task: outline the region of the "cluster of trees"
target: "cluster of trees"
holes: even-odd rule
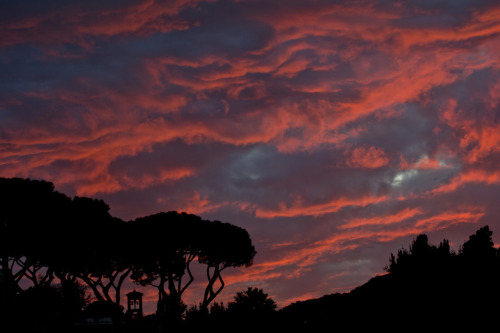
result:
[[[487,225],[476,231],[459,249],[458,253],[451,251],[449,241],[445,239],[438,245],[430,245],[426,234],[417,235],[408,249],[403,248],[390,256],[389,263],[385,268],[387,273],[370,279],[367,283],[354,289],[348,293],[327,295],[317,299],[294,303],[282,309],[285,324],[312,331],[334,321],[337,328],[345,328],[397,330],[440,328],[449,330],[471,328],[479,330],[490,325],[499,312],[500,306],[496,300],[500,297],[500,249],[495,248],[492,239],[492,232]]]
[[[4,314],[14,310],[19,302],[34,289],[47,291],[70,298],[68,292],[88,288],[97,301],[109,303],[119,307],[122,301],[121,290],[124,282],[130,279],[139,284],[153,286],[158,289],[158,315],[180,319],[182,307],[182,296],[194,279],[190,266],[195,260],[206,267],[207,282],[200,308],[207,309],[224,287],[223,271],[231,267],[250,266],[256,253],[247,230],[228,223],[204,220],[195,215],[175,212],[164,212],[128,221],[111,216],[108,205],[104,201],[85,197],[70,197],[54,190],[53,184],[45,181],[16,178],[0,178],[0,201],[2,205],[0,217],[0,311]],[[57,288],[51,288],[57,280]],[[85,298],[79,297],[85,303]]]
[[[499,312],[500,306],[496,300],[500,297],[500,249],[495,248],[492,238],[492,232],[486,225],[471,235],[459,248],[457,253],[451,250],[449,241],[445,239],[437,245],[430,244],[426,234],[417,235],[408,249],[403,248],[391,255],[384,275],[377,276],[349,292],[326,295],[318,299],[295,302],[277,311],[274,301],[260,289],[252,288],[237,294],[234,301],[226,305],[215,303],[206,312],[196,308],[188,309],[186,317],[187,328],[215,328],[220,332],[230,332],[243,327],[249,331],[302,331],[309,332],[322,331],[327,327],[340,331],[356,330],[413,331],[444,330],[448,331],[469,329],[473,331],[482,331],[491,327]]]
[[[278,314],[276,302],[266,293],[261,289],[254,287],[249,287],[244,291],[239,292],[234,296],[234,300],[230,302],[226,306],[222,303],[215,302],[207,309],[195,306],[187,310],[186,315],[184,328],[190,331],[198,331],[211,329],[215,329],[219,332],[250,331],[260,330],[269,331],[274,331],[274,328],[278,328]]]

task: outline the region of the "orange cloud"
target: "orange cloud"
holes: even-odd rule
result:
[[[344,155],[348,155],[348,159],[346,160],[346,164],[351,167],[356,168],[366,168],[370,169],[379,168],[388,164],[389,162],[389,158],[382,149],[371,146],[368,148],[364,147],[360,147],[356,148],[352,151],[346,151]]]
[[[376,221],[370,225],[379,227],[369,229],[340,231],[310,244],[304,244],[299,248],[284,252],[280,258],[262,261],[231,276],[231,283],[246,281],[264,281],[271,279],[283,277],[284,268],[292,269],[292,274],[302,274],[307,268],[320,262],[325,255],[353,250],[368,242],[388,242],[398,238],[402,238],[447,228],[458,223],[476,223],[484,214],[484,209],[477,207],[470,207],[465,210],[445,212],[418,220],[414,223],[402,224],[395,225],[397,221],[423,214],[419,209],[407,209],[388,217],[395,223],[380,223]],[[388,224],[395,228],[387,228]]]
[[[336,4],[304,6],[299,6],[287,8],[279,8],[279,12],[286,15],[277,15],[277,11],[270,10],[263,13],[259,13],[259,17],[266,22],[271,22],[281,35],[290,39],[302,37],[306,34],[311,35],[323,36],[334,31],[336,35],[353,37],[357,39],[365,39],[379,43],[381,47],[390,47],[401,52],[395,46],[403,47],[407,50],[414,46],[443,42],[456,41],[462,41],[483,36],[489,37],[496,32],[500,31],[500,24],[498,20],[498,14],[500,10],[498,6],[492,6],[473,12],[471,19],[462,21],[460,26],[451,29],[443,25],[398,25],[401,19],[405,19],[407,15],[411,15],[406,7],[402,6],[390,8],[379,6],[375,2],[366,4],[362,9],[356,4]],[[372,29],[375,25],[379,29]]]
[[[283,202],[278,209],[271,209],[257,208],[255,212],[257,217],[262,218],[288,217],[305,216],[317,216],[329,213],[333,213],[338,211],[343,208],[352,206],[357,207],[364,207],[368,205],[380,203],[388,199],[386,196],[373,196],[365,196],[358,198],[349,198],[345,197],[334,199],[328,202],[317,204],[306,204],[299,199],[295,200],[293,204],[288,208]]]
[[[485,119],[471,119],[460,109],[456,100],[450,99],[445,107],[441,110],[440,119],[454,130],[459,140],[459,145],[465,157],[464,161],[471,164],[477,162],[493,153],[500,153],[500,125],[493,120],[488,121],[492,114],[485,114]]]
[[[180,212],[186,212],[198,215],[215,211],[223,207],[230,206],[235,207],[239,210],[244,211],[251,209],[251,204],[246,202],[234,201],[226,201],[215,203],[213,203],[209,200],[207,195],[203,196],[197,191],[195,191],[191,197],[182,200],[182,206],[174,207],[173,209]],[[167,200],[165,200],[161,199],[158,201],[163,202]]]
[[[357,247],[361,245],[363,240],[367,240],[385,242],[398,238],[421,233],[425,233],[445,228],[458,223],[474,223],[485,214],[482,208],[472,207],[467,211],[461,211],[457,212],[451,211],[446,212],[417,221],[415,224],[409,224],[393,229],[384,229],[382,224],[380,229],[377,229],[349,231],[344,233],[340,233],[328,238],[315,242],[316,248],[319,252],[328,251],[328,246],[332,246],[334,249],[341,250],[345,248],[345,244]],[[355,240],[357,243],[350,243]]]
[[[468,132],[464,138],[461,143],[461,147],[465,149],[470,146],[474,144],[474,148],[467,153],[467,160],[471,163],[475,162],[491,154],[491,153],[500,152],[500,125],[493,125],[485,125],[480,128],[471,128]]]
[[[338,227],[341,230],[353,228],[364,226],[375,226],[395,224],[424,213],[420,208],[407,208],[401,211],[400,211],[395,214],[384,215],[368,218],[358,218],[349,220],[349,222]]]
[[[218,209],[229,204],[228,202],[224,202],[213,204],[208,200],[207,196],[202,197],[198,191],[194,191],[194,193],[192,197],[184,201],[185,206],[179,207],[178,206],[176,210],[180,212],[188,212],[192,214],[201,214],[213,211]]]
[[[135,2],[113,7],[103,2],[92,5],[73,3],[66,3],[59,7],[47,6],[47,10],[40,8],[40,12],[28,14],[24,17],[18,18],[14,21],[7,21],[4,28],[0,32],[0,47],[4,47],[24,43],[56,44],[63,43],[78,43],[86,47],[92,47],[92,42],[88,42],[92,37],[101,36],[110,36],[126,34],[132,34],[149,35],[153,33],[187,29],[189,24],[176,15],[185,7],[195,5],[198,0],[171,0],[167,6],[160,2],[152,0]],[[54,25],[61,27],[55,30]]]
[[[479,169],[471,170],[460,174],[451,179],[451,181],[446,184],[442,184],[428,192],[430,194],[434,194],[434,195],[452,192],[463,186],[467,184],[485,184],[487,185],[500,184],[500,172],[491,172]]]
[[[424,219],[418,220],[415,226],[419,228],[424,228],[427,230],[436,230],[442,228],[442,224],[448,227],[454,224],[463,223],[474,223],[478,221],[485,213],[477,208],[472,207],[471,211],[451,212],[446,212],[435,215]]]
[[[77,191],[78,195],[85,195],[90,196],[96,193],[109,193],[132,189],[142,189],[150,187],[150,186],[163,183],[167,181],[175,181],[192,176],[196,173],[193,168],[183,167],[160,170],[158,174],[150,175],[152,174],[144,174],[138,177],[133,177],[126,175],[114,175],[111,177],[105,177],[108,179],[103,179],[99,182],[93,182],[92,184],[79,186]]]

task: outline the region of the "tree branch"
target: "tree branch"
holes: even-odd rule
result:
[[[7,259],[7,266],[9,261],[11,262],[11,263],[10,267],[8,268],[12,271],[16,262],[16,259],[12,258],[13,259]]]
[[[94,294],[96,298],[100,301],[104,301],[105,299],[99,291],[97,287],[97,283],[87,276],[81,274],[80,276],[79,274],[79,278],[83,281],[90,287]]]

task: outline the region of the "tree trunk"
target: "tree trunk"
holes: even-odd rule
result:
[[[225,286],[224,282],[221,276],[221,272],[224,268],[219,268],[219,266],[214,266],[214,271],[212,275],[210,275],[210,265],[207,269],[207,277],[209,281],[205,290],[204,297],[201,307],[206,310],[211,302],[215,299]],[[218,279],[221,285],[215,292],[213,288],[215,284]]]
[[[121,294],[120,296],[121,288],[121,287],[125,280],[132,270],[131,268],[128,268],[120,277],[118,281],[118,283],[115,287],[115,303],[118,305],[120,305],[121,299]]]

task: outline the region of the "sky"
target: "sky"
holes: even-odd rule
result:
[[[258,253],[252,267],[224,271],[225,288],[217,300],[227,301],[249,286],[261,288],[282,307],[292,302],[350,290],[383,273],[391,253],[408,246],[417,235],[425,232],[433,245],[447,238],[455,252],[478,228],[489,224],[495,243],[500,244],[500,14],[499,1],[457,0],[388,1],[218,0],[124,0],[26,1],[0,0],[0,176],[42,179],[53,182],[57,190],[71,196],[87,196],[107,201],[111,214],[126,221],[163,211],[185,211],[207,219],[228,222],[247,229]],[[198,274],[184,301],[193,304],[202,300],[203,274]],[[155,290],[147,290],[146,305],[154,312]]]

